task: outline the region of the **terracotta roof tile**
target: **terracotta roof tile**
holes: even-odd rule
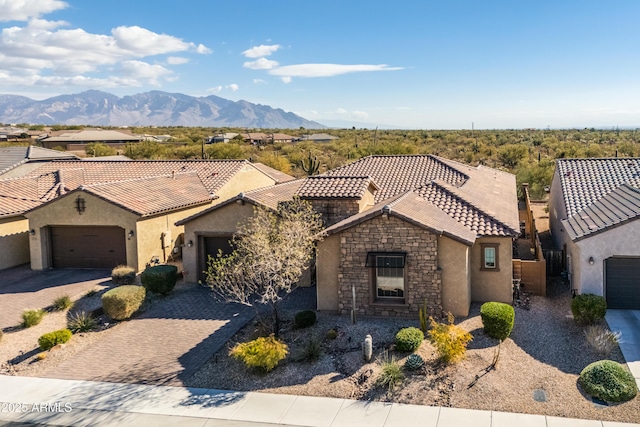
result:
[[[297,193],[301,198],[308,199],[361,199],[365,194],[370,185],[373,185],[376,190],[378,188],[369,176],[320,176],[307,177]]]

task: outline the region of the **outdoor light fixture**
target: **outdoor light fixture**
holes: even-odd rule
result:
[[[187,247],[192,247],[193,245],[193,241],[191,240],[190,239],[187,243]]]
[[[30,235],[34,235],[36,234],[35,229],[31,229],[29,232]]]
[[[594,265],[594,258],[591,256],[588,261],[590,265]]]
[[[134,231],[132,230],[130,230],[127,236],[128,236],[128,239],[131,239],[134,235]]]
[[[78,196],[75,201],[75,208],[80,215],[86,210],[85,199],[80,196]]]

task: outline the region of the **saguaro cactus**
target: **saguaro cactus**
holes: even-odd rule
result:
[[[304,158],[302,161],[302,169],[306,172],[308,176],[311,176],[319,173],[320,162],[317,159],[317,157],[312,157],[311,152],[312,151],[309,151],[308,160],[306,164]]]

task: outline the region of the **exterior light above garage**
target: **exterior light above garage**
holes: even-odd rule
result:
[[[78,196],[75,201],[75,208],[80,215],[86,210],[85,200],[83,197],[79,196]]]

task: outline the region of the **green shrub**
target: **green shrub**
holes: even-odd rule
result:
[[[140,308],[145,298],[146,293],[144,287],[132,285],[125,285],[109,290],[102,295],[102,305],[105,313],[111,318],[115,320],[122,320],[128,318]]]
[[[405,362],[405,368],[411,371],[413,371],[419,369],[423,366],[424,366],[424,361],[420,355],[414,353],[408,356]]]
[[[260,337],[252,341],[237,344],[231,349],[230,354],[234,358],[242,360],[248,367],[258,368],[265,372],[268,372],[274,369],[280,361],[284,359],[288,353],[288,349],[287,345],[279,341],[272,334],[268,337]]]
[[[84,296],[88,298],[89,298],[97,294],[98,292],[97,290],[93,289],[88,291],[87,291],[85,295]]]
[[[402,352],[412,352],[418,349],[422,343],[424,339],[424,333],[419,329],[415,327],[402,328],[397,334],[395,338],[396,350]]]
[[[113,269],[111,274],[112,282],[116,285],[135,285],[136,273],[135,268],[124,265],[118,265]]]
[[[316,321],[317,317],[315,311],[311,310],[306,310],[296,313],[294,319],[294,324],[296,328],[300,329],[312,326]]]
[[[45,314],[45,311],[41,309],[29,309],[23,311],[22,316],[22,320],[21,327],[28,328],[37,325],[41,322]]]
[[[308,340],[307,340],[302,348],[301,354],[299,358],[300,361],[307,361],[312,362],[316,361],[320,358],[322,351],[322,347],[320,341],[314,337],[312,337]]]
[[[378,386],[387,387],[389,391],[393,391],[396,385],[402,382],[404,378],[404,374],[400,365],[395,359],[394,357],[389,358],[386,355],[379,363],[381,364],[382,370],[376,380],[376,385]]]
[[[480,311],[485,333],[492,338],[502,341],[506,339],[510,334],[514,326],[515,314],[514,308],[510,305],[497,302],[487,302],[482,305]]]
[[[467,345],[473,338],[471,334],[453,323],[454,319],[453,315],[448,315],[448,323],[439,323],[430,317],[431,329],[429,332],[429,340],[435,348],[441,360],[446,363],[453,363],[463,358],[466,352]]]
[[[620,402],[627,401],[634,398],[638,391],[636,381],[632,374],[628,371],[619,363],[609,360],[602,360],[590,364],[582,370],[578,381],[583,390],[588,394],[599,399],[609,402]]]
[[[164,295],[168,295],[174,288],[177,281],[178,271],[177,267],[173,265],[159,265],[157,266],[150,267],[143,271],[140,277],[142,285],[150,292]]]
[[[71,315],[67,323],[67,328],[73,332],[71,333],[88,332],[96,328],[97,323],[91,314],[83,311],[80,311]]]
[[[52,306],[55,311],[62,311],[68,309],[70,309],[74,304],[74,303],[69,295],[64,295],[55,299]]]
[[[50,350],[50,349],[59,344],[63,344],[70,340],[72,334],[70,330],[66,329],[61,329],[43,335],[38,339],[38,343],[41,350],[44,351]]]
[[[580,323],[590,325],[601,321],[605,316],[607,307],[605,298],[594,294],[579,294],[571,301],[571,310],[575,320]]]
[[[588,343],[596,352],[604,356],[607,356],[617,347],[621,337],[621,332],[613,332],[606,327],[601,325],[590,325],[585,328],[584,332]]]

